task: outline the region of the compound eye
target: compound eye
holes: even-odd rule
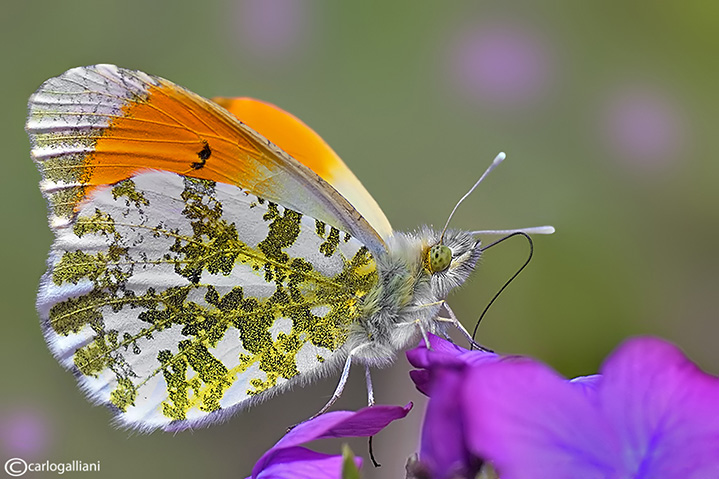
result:
[[[444,245],[440,244],[430,247],[428,262],[430,272],[435,273],[445,271],[450,265],[452,258],[452,252],[450,248]]]

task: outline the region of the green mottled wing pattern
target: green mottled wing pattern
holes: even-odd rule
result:
[[[257,197],[237,187],[160,171],[147,171],[115,185],[98,188],[82,202],[72,223],[54,227],[56,235],[37,301],[49,347],[63,365],[75,371],[83,389],[96,402],[109,404],[117,410],[119,422],[131,428],[173,430],[213,422],[300,380],[335,368],[347,352],[343,349],[351,324],[363,316],[362,299],[378,280],[374,258],[360,242],[345,233],[299,213]]]

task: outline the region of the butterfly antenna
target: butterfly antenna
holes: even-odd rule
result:
[[[441,234],[439,243],[442,244],[444,235],[452,218],[460,204],[469,196],[492,170],[502,162],[506,158],[506,154],[504,152],[500,152],[495,158],[491,164],[474,185],[457,203],[454,207],[448,218],[444,227]]]
[[[552,234],[555,232],[555,228],[552,226],[540,226],[534,227],[502,230],[483,230],[473,231],[469,234],[476,235],[488,234],[491,235],[510,235],[515,233],[536,234]],[[483,250],[488,248],[496,243],[493,244],[481,249]]]
[[[474,341],[479,325],[489,309],[499,296],[508,286],[523,270],[530,262],[533,256],[533,242],[530,236],[525,231],[515,231],[508,235],[480,249],[480,251],[484,251],[508,239],[519,235],[524,237],[528,241],[530,248],[528,257],[526,261],[498,291],[484,309],[476,323],[472,335],[472,340]],[[474,344],[470,344],[470,350],[474,349]]]

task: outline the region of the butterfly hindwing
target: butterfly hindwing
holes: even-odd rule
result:
[[[176,429],[220,419],[226,411],[243,407],[293,383],[321,373],[338,362],[335,352],[344,344],[350,324],[361,315],[361,299],[378,279],[371,252],[353,237],[308,216],[263,199],[236,186],[186,177],[170,172],[153,171],[137,174],[116,184],[96,188],[81,201],[72,224],[55,228],[56,238],[37,302],[50,348],[63,365],[76,371],[84,390],[97,402],[113,404],[121,423],[132,427]]]

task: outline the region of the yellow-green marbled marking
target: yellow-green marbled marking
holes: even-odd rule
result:
[[[207,413],[220,409],[223,396],[239,377],[259,369],[262,375],[250,377],[244,395],[251,397],[299,374],[297,354],[306,343],[333,352],[346,341],[349,325],[362,316],[362,299],[377,281],[374,260],[364,246],[342,260],[333,274],[320,273],[313,262],[323,257],[332,260],[340,249],[340,232],[332,227],[326,235],[324,225],[293,211],[251,196],[248,204],[228,205],[218,200],[214,182],[185,179],[179,203],[185,229],[163,222],[127,223],[129,217],[146,218],[142,209],[153,209],[155,199],[129,179],[114,186],[110,192],[117,205],[105,210],[91,201],[86,212],[78,216],[72,233],[77,240],[104,240],[106,246],[99,250],[67,249],[52,268],[51,280],[56,287],[66,284],[91,284],[91,291],[59,302],[50,309],[49,324],[55,333],[66,336],[91,327],[95,339],[75,350],[74,363],[83,375],[98,378],[109,372],[113,386],[109,399],[121,412],[141,404],[143,387],[160,374],[168,391],[161,405],[162,414],[172,420],[185,420],[192,409]],[[253,245],[245,240],[244,225],[226,220],[225,208],[246,208],[242,214],[259,215],[266,228],[265,237]],[[137,274],[164,266],[172,268],[179,285],[138,287]],[[232,288],[215,286],[213,280],[250,274],[272,291],[264,296],[249,295],[241,281]],[[288,254],[287,249],[296,244],[302,231],[309,231],[316,253],[313,260]],[[233,358],[212,355],[230,331],[240,331],[234,339],[240,348]],[[108,320],[118,314],[134,319],[135,330],[108,329]],[[146,374],[138,374],[136,361],[155,349],[155,366]],[[169,246],[166,251],[145,253],[142,242],[152,238],[165,241]],[[178,331],[182,339],[169,347],[154,344],[165,331]],[[272,333],[274,324],[282,317],[291,321],[291,330]],[[318,365],[324,361],[327,353],[311,356]],[[326,307],[325,314],[316,314],[316,307]],[[126,208],[127,214],[118,214],[117,208]]]

